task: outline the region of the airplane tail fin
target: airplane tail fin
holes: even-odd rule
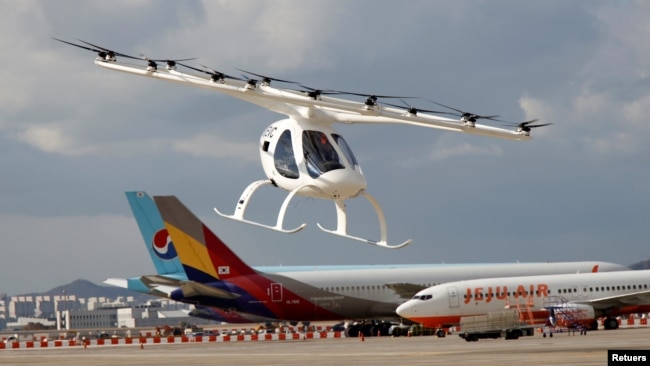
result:
[[[599,266],[597,263],[596,265],[594,265],[591,272],[594,273],[598,272]]]
[[[155,202],[170,235],[174,243],[185,272],[190,280],[203,283],[219,280],[225,280],[231,277],[253,274],[257,272],[246,264],[181,202],[174,196],[154,196]]]
[[[146,193],[142,191],[130,191],[125,193],[149,253],[158,275],[178,275],[185,278],[185,273],[182,265],[174,245],[171,241],[168,233],[154,200]]]

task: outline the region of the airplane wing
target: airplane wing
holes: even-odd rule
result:
[[[140,278],[143,283],[152,290],[164,295],[169,296],[172,292],[180,289],[185,297],[204,296],[212,297],[222,299],[235,299],[240,297],[241,295],[213,287],[208,285],[193,281],[184,281],[164,276],[154,275],[145,275]]]
[[[428,287],[416,284],[408,283],[387,283],[386,286],[391,289],[398,295],[402,298],[406,299],[410,299],[418,292]]]
[[[206,296],[215,298],[226,299],[235,299],[240,297],[241,295],[224,290],[220,289],[204,284],[197,282],[192,281],[188,281],[183,283],[180,287],[185,297],[202,296]]]
[[[128,289],[128,281],[127,279],[119,278],[109,278],[102,282],[104,283],[113,286],[121,288]]]
[[[615,296],[606,297],[587,301],[573,301],[576,303],[590,305],[596,309],[606,309],[610,308],[636,305],[643,304],[650,304],[650,290],[646,290],[633,293]]]

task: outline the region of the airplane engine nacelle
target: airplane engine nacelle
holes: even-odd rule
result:
[[[300,188],[296,194],[325,199],[347,199],[356,197],[367,188],[367,182],[355,157],[343,137],[330,128],[320,125],[298,124],[295,120],[285,119],[272,124],[265,130],[260,139],[260,155],[263,168],[268,179],[272,180],[275,185],[288,191]]]

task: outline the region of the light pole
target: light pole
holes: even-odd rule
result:
[[[67,329],[67,296],[65,288],[62,292],[63,293],[64,303],[64,329],[68,330]]]

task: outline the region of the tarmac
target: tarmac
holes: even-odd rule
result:
[[[453,334],[441,339],[433,336],[408,337],[329,338],[248,342],[182,343],[167,344],[123,345],[54,348],[8,349],[0,351],[0,364],[5,365],[175,365],[183,364],[204,365],[311,365],[411,365],[451,364],[466,365],[568,365],[607,365],[607,350],[621,349],[646,350],[650,353],[650,328],[629,328],[609,331],[594,331],[584,335],[563,333],[544,338],[540,333],[516,340],[492,339],[468,342]]]

